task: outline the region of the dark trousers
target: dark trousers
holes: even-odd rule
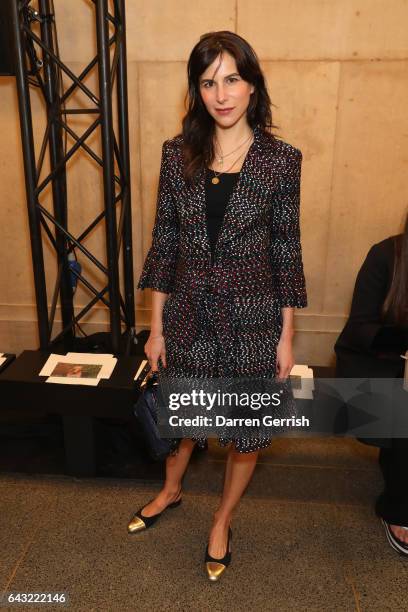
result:
[[[384,491],[379,497],[376,504],[376,513],[387,522],[396,525],[408,526],[408,438],[393,438],[391,448],[381,448],[379,456],[379,461],[385,483]]]

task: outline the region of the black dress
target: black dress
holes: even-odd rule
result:
[[[206,200],[206,214],[208,234],[211,248],[211,259],[214,264],[215,247],[218,235],[221,228],[227,204],[230,197],[233,191],[240,172],[229,173],[225,173],[220,176],[220,182],[214,185],[211,180],[216,175],[212,170],[207,169],[205,188]]]

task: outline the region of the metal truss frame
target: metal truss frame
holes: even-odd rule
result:
[[[50,349],[59,345],[71,347],[77,324],[97,304],[103,303],[109,310],[111,351],[118,354],[130,349],[130,342],[122,343],[123,334],[132,339],[135,334],[135,317],[131,219],[131,201],[127,86],[125,0],[110,0],[114,11],[109,10],[108,0],[80,0],[93,5],[97,38],[97,53],[79,75],[75,75],[59,56],[53,0],[38,0],[38,8],[33,8],[30,0],[11,0],[14,37],[14,51],[25,177],[36,298],[40,349]],[[67,162],[81,150],[85,151],[101,169],[103,177],[104,210],[77,237],[69,229],[69,198],[67,192]],[[46,127],[37,158],[35,154],[30,92],[30,85],[38,87],[44,100],[47,117]],[[99,289],[74,266],[70,265],[70,254],[77,250],[105,275],[107,283]],[[43,244],[48,239],[56,254],[58,269],[51,306],[48,306]],[[85,246],[86,238],[101,221],[105,223],[107,256],[105,265]],[[72,274],[94,296],[76,315],[74,309]],[[78,134],[67,124],[71,115],[93,114],[96,118],[82,134]],[[87,108],[66,108],[66,102],[79,88],[90,102]],[[98,93],[91,91],[83,81],[95,66],[98,71]],[[87,141],[96,130],[100,130],[102,156],[94,151]],[[53,213],[43,205],[42,198],[45,188],[51,184]],[[62,331],[53,334],[58,299],[61,307]],[[43,177],[44,161],[48,150],[50,161],[50,172]],[[62,72],[71,80],[70,86],[63,92]],[[113,105],[116,85],[117,126],[113,119]],[[75,143],[67,149],[68,134]],[[124,295],[120,293],[123,279]]]

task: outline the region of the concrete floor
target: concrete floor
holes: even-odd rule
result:
[[[12,473],[0,475],[0,584],[2,592],[66,592],[70,602],[65,606],[17,606],[24,610],[143,611],[286,611],[407,611],[408,563],[388,546],[381,526],[373,511],[373,503],[382,483],[376,461],[377,450],[349,439],[279,439],[261,455],[256,474],[236,515],[233,526],[232,563],[219,583],[209,583],[204,573],[203,558],[207,535],[222,479],[225,450],[211,443],[209,451],[194,458],[186,477],[183,504],[177,509],[168,511],[150,531],[129,537],[125,527],[133,511],[153,496],[160,484],[126,479],[76,479],[60,476],[26,476]],[[17,609],[2,603],[3,609]]]

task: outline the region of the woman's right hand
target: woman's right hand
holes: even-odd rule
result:
[[[163,334],[158,334],[154,335],[151,333],[144,347],[145,354],[149,362],[151,368],[153,372],[158,371],[158,359],[161,358],[162,363],[165,368],[167,367],[166,360],[165,340]]]

